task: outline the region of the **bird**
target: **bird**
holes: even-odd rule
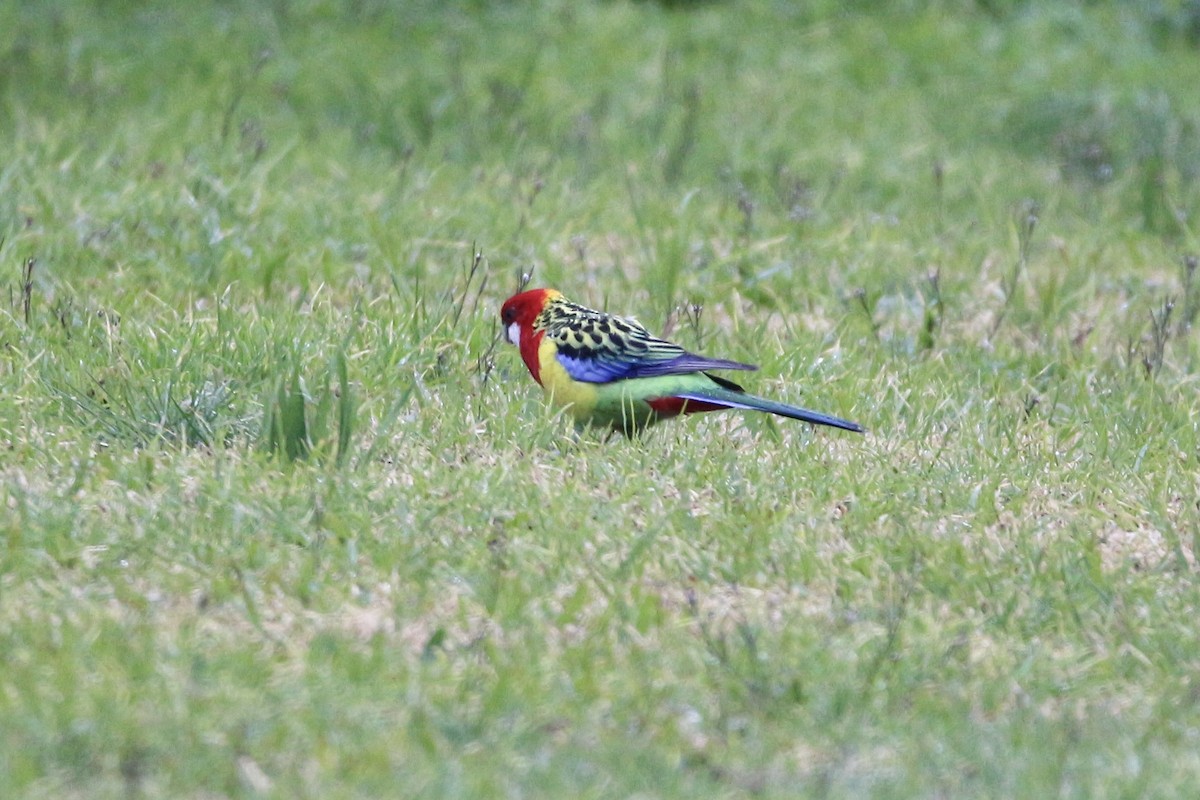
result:
[[[735,382],[713,374],[715,370],[756,371],[756,365],[693,354],[677,344],[655,336],[637,321],[572,303],[558,289],[540,288],[520,292],[505,300],[499,313],[506,340],[517,347],[524,363],[552,405],[564,407],[580,427],[608,428],[633,437],[658,422],[684,414],[734,409],[758,411],[855,432],[864,432],[862,425],[841,418],[757,397]]]

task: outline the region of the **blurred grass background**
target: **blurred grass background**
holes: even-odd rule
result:
[[[11,797],[707,797],[1182,796],[1200,779],[1196,549],[1200,527],[1195,336],[1200,147],[1200,4],[1178,2],[417,2],[177,3],[52,1],[0,5],[0,300],[0,783]],[[529,274],[581,302],[631,315],[705,353],[762,364],[749,389],[848,417],[870,429],[861,439],[737,414],[687,419],[633,442],[577,433],[544,403],[513,351],[495,345],[497,305]]]

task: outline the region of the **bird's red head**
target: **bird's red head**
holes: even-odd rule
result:
[[[507,340],[518,347],[525,363],[534,378],[540,383],[540,367],[538,359],[538,349],[543,333],[534,329],[534,323],[547,304],[562,297],[561,293],[552,289],[535,289],[519,293],[509,298],[503,305],[500,312],[501,320]]]
[[[532,334],[534,322],[549,302],[562,296],[554,289],[535,289],[516,294],[503,303],[500,316],[508,341],[519,347],[523,338]]]

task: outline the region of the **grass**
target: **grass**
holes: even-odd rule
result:
[[[0,7],[0,461],[0,784],[11,797],[805,797],[1188,796],[1200,777],[1197,415],[1200,116],[1194,3],[646,3],[410,4],[313,2],[252,7],[63,1]],[[630,315],[708,353],[762,364],[751,389],[863,422],[862,438],[751,416],[693,417],[633,441],[577,432],[543,401],[511,348],[498,348],[496,310],[525,272],[577,300]]]

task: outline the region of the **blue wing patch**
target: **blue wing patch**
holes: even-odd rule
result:
[[[590,383],[605,383],[626,377],[627,370],[622,365],[606,363],[593,356],[574,356],[559,352],[556,357],[573,380]]]

